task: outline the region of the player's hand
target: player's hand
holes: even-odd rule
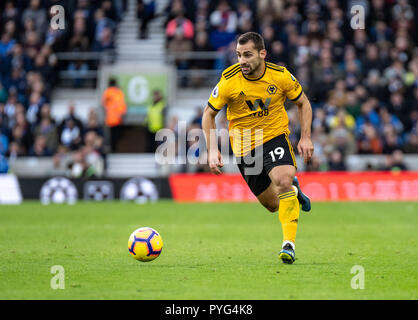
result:
[[[305,164],[306,163],[311,160],[311,158],[314,152],[314,149],[313,144],[310,138],[301,138],[297,146],[297,147],[299,154],[303,156]]]
[[[209,154],[208,158],[208,162],[210,170],[213,174],[220,174],[223,172],[219,169],[224,166],[223,165],[222,156],[219,150],[217,152],[213,152]]]

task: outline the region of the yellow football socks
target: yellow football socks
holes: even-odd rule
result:
[[[278,213],[279,219],[282,225],[283,235],[283,240],[286,241],[286,240],[295,243],[296,234],[299,215],[300,207],[297,197],[296,193],[293,189],[292,191],[286,192],[279,195],[280,200]]]

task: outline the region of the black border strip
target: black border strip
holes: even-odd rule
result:
[[[208,106],[212,109],[217,112],[221,111],[221,109],[217,109],[214,107],[213,106],[208,100]]]
[[[300,93],[296,98],[292,99],[289,100],[293,101],[296,101],[298,99],[300,99],[298,98],[302,95],[303,91],[302,89]]]
[[[232,73],[238,69],[236,68],[240,69],[240,65],[238,63],[238,65],[234,67],[230,70],[226,72],[223,74],[224,76],[225,77],[229,75],[231,73]]]
[[[280,72],[284,72],[284,70],[277,69],[268,65],[266,67],[272,70]]]
[[[230,74],[227,76],[225,76],[225,79],[230,79],[231,78],[240,72],[241,72],[241,71],[240,67],[239,69],[234,72],[235,73]]]

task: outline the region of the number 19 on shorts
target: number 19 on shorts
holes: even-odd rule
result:
[[[280,147],[278,147],[273,150],[269,152],[270,155],[272,159],[272,162],[274,162],[283,158],[285,152],[284,148]],[[276,157],[277,155],[277,159]]]

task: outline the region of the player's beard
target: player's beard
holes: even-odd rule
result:
[[[261,59],[257,62],[258,63],[253,66],[251,64],[247,64],[243,66],[241,66],[241,68],[242,71],[245,75],[250,76],[251,76],[258,72],[262,62],[262,59]],[[249,69],[245,70],[242,69],[243,67],[247,67]]]

